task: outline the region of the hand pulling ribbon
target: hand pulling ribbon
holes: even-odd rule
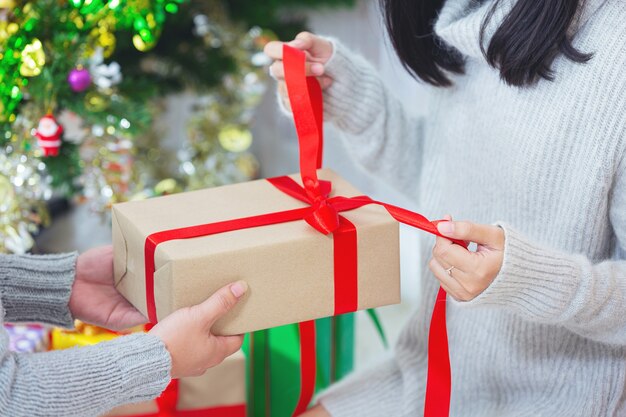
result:
[[[177,239],[186,239],[254,227],[303,220],[323,234],[333,234],[334,261],[335,315],[356,311],[358,307],[357,268],[357,231],[354,225],[338,213],[374,204],[384,207],[397,221],[441,237],[436,226],[437,222],[431,222],[422,215],[363,196],[352,197],[330,196],[331,183],[318,180],[317,169],[321,166],[323,138],[322,126],[323,108],[322,91],[316,79],[305,75],[305,56],[303,52],[285,45],[283,49],[286,82],[300,146],[300,164],[303,187],[287,176],[268,179],[270,183],[285,194],[308,204],[307,207],[218,222],[156,232],[146,238],[144,250],[145,260],[146,294],[148,319],[155,324],[157,320],[154,292],[155,252],[157,246],[164,242]],[[428,376],[425,407],[425,417],[446,417],[449,412],[451,381],[445,313],[446,293],[440,288],[432,315],[428,347]],[[298,415],[305,411],[314,393],[316,375],[315,324],[311,321],[300,324],[301,359],[301,388],[300,397],[294,415]],[[465,241],[454,242],[466,246]]]

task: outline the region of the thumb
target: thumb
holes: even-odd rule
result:
[[[208,299],[197,306],[201,316],[201,319],[210,327],[220,318],[230,311],[237,303],[241,297],[245,294],[248,289],[248,284],[244,281],[238,281],[223,287],[216,292]]]
[[[437,228],[441,234],[449,238],[466,241],[475,242],[475,243],[492,247],[502,249],[504,245],[503,236],[500,229],[496,226],[486,225],[463,221],[443,221],[437,224]]]
[[[236,335],[232,336],[216,336],[216,340],[219,346],[220,352],[226,357],[231,355],[238,351],[241,347],[243,343],[244,337],[243,335]]]

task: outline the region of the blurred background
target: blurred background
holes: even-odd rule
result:
[[[274,81],[268,77],[268,60],[262,52],[264,44],[273,39],[289,40],[304,29],[336,38],[365,57],[379,69],[382,79],[411,112],[422,112],[427,104],[421,99],[420,86],[402,70],[385,37],[376,0],[275,0],[262,2],[251,0],[70,0],[66,3],[53,0],[31,2],[0,0],[0,251],[10,253],[51,253],[86,249],[111,242],[109,209],[113,203],[297,172],[297,142],[291,119],[277,111]],[[326,125],[325,163],[372,197],[414,209],[419,209],[357,167],[344,149],[340,132]],[[419,266],[416,234],[402,229],[403,304],[380,309],[384,326],[394,341],[417,299]],[[384,351],[365,315],[358,315],[356,367],[362,366]]]

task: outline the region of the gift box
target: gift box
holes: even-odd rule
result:
[[[325,372],[327,379],[341,375],[331,351],[341,347],[333,338],[346,335],[330,331],[330,343],[316,344],[322,317],[340,316],[329,320],[332,326],[342,319],[341,314],[399,302],[398,221],[440,237],[436,223],[417,213],[364,196],[330,170],[321,170],[323,101],[321,89],[316,79],[305,75],[305,54],[284,44],[283,57],[286,84],[300,145],[300,174],[136,202],[124,203],[113,207],[113,228],[115,283],[121,293],[154,323],[178,308],[202,302],[223,285],[241,279],[248,281],[250,289],[231,313],[216,323],[213,329],[217,334],[236,334],[298,322],[298,326],[286,326],[298,339],[300,388],[293,383],[286,389],[298,393],[294,415],[302,414],[308,405]],[[446,292],[440,287],[432,313],[428,344],[428,372],[426,386],[425,415],[446,415],[449,409],[451,380],[446,323]],[[253,362],[249,376],[254,394],[268,376],[267,371],[273,359],[261,352],[279,353],[282,344],[271,345],[273,330],[254,333],[250,339],[249,354]],[[253,395],[253,416],[275,416],[271,403],[276,394]],[[330,354],[330,368],[323,363],[325,354]],[[281,413],[290,410],[293,404],[281,405]],[[297,375],[284,367],[278,374]],[[452,240],[466,248],[467,242]]]
[[[247,400],[249,417],[291,417],[302,396],[301,353],[301,341],[297,325],[287,325],[281,327],[258,331],[246,336],[243,349],[247,356],[248,388]],[[316,333],[315,346],[316,375],[314,377],[315,391],[320,391],[347,375],[353,369],[354,353],[354,314],[347,314],[339,316],[315,320]]]
[[[212,327],[217,334],[236,334],[329,316],[334,314],[396,303],[400,302],[398,224],[383,207],[367,206],[340,213],[355,229],[354,236],[324,235],[302,219],[310,210],[310,205],[278,188],[271,179],[251,182],[113,205],[113,229],[115,280],[117,288],[132,304],[153,321],[159,320],[179,308],[200,303],[224,285],[242,279],[248,283],[249,291],[236,308]],[[260,226],[204,235],[198,229],[217,225],[218,229],[230,221],[242,221],[244,228],[252,217],[265,221],[264,215],[279,215],[286,213],[288,220]],[[360,192],[330,170],[320,170],[318,175],[323,184],[333,183],[329,196],[361,196]],[[157,245],[153,255],[146,252],[150,242],[169,234],[171,239]],[[289,184],[302,183],[297,175],[280,178]],[[354,274],[348,277],[335,275],[345,269],[353,269]],[[198,237],[180,239],[188,233],[201,233]],[[153,273],[147,272],[146,262],[153,262]],[[347,246],[349,250],[336,249],[339,244]],[[344,311],[338,311],[338,305],[347,305]],[[157,315],[151,314],[150,303]],[[353,249],[349,238],[355,240]]]
[[[93,345],[105,341],[111,340],[124,334],[129,334],[134,332],[143,331],[143,326],[139,326],[122,332],[117,332],[96,326],[84,323],[79,320],[75,320],[75,330],[69,330],[57,328],[52,329],[50,333],[49,340],[50,350],[61,350],[76,347]]]
[[[10,325],[8,324],[4,326],[9,336],[9,350],[14,352],[23,353],[32,353],[46,351],[48,348],[48,329],[39,325]]]
[[[157,400],[121,406],[106,414],[107,417],[119,416],[148,417],[246,417],[246,377],[245,358],[243,353],[239,352],[227,358],[219,365],[210,369],[204,374],[198,377],[182,378],[178,380],[174,380]]]

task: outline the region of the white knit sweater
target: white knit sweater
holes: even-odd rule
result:
[[[554,64],[556,79],[525,88],[508,87],[481,54],[478,38],[480,25],[491,0],[478,7],[473,0],[447,0],[436,25],[436,33],[467,57],[466,75],[453,76],[453,88],[429,88],[429,112],[424,118],[411,118],[386,89],[371,66],[338,43],[326,71],[336,80],[325,96],[326,114],[345,134],[345,142],[358,163],[415,199],[420,212],[433,219],[449,213],[458,219],[500,224],[507,234],[503,268],[489,288],[472,302],[449,302],[447,311],[453,382],[451,416],[626,416],[626,2],[622,0],[588,0],[579,20],[575,46],[582,51],[595,54],[588,64],[576,64],[560,56]],[[435,277],[424,267],[422,303],[406,326],[390,360],[368,371],[354,375],[321,395],[321,402],[334,417],[420,416],[423,412],[426,376],[428,327],[437,285]],[[434,239],[423,233],[422,259],[428,259]],[[505,0],[495,18],[493,29],[510,8],[513,0]]]

